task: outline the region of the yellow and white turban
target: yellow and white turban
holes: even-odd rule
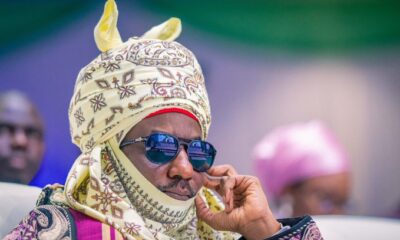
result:
[[[132,37],[123,43],[116,27],[118,14],[114,0],[110,0],[106,3],[103,15],[95,29],[95,40],[102,53],[79,72],[69,110],[70,129],[73,142],[80,147],[82,153],[75,162],[66,181],[64,195],[66,203],[72,208],[114,227],[127,239],[234,239],[234,235],[228,232],[217,232],[196,218],[193,198],[187,201],[180,201],[167,196],[146,180],[119,148],[119,143],[130,129],[150,114],[163,109],[178,108],[192,113],[199,122],[202,132],[202,139],[206,139],[211,120],[209,103],[201,68],[192,52],[173,40],[180,35],[181,27],[180,20],[176,18],[171,19],[145,33],[142,37]],[[218,211],[224,208],[221,203],[208,189],[202,188],[201,194],[211,208]]]
[[[75,85],[74,94],[70,104],[69,116],[73,141],[83,152],[90,151],[94,145],[103,142],[113,136],[118,134],[119,139],[125,135],[126,131],[143,119],[150,113],[164,108],[177,107],[187,110],[197,117],[201,126],[203,138],[207,136],[211,118],[208,98],[201,69],[193,53],[182,45],[172,40],[179,35],[181,28],[180,19],[173,18],[158,26],[153,28],[141,37],[132,37],[122,44],[116,25],[117,11],[113,0],[106,3],[104,15],[95,29],[95,38],[99,47],[103,52],[89,64],[81,70]],[[160,40],[155,37],[160,37],[168,40]]]

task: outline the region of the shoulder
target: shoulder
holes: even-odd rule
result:
[[[73,239],[75,234],[74,227],[74,223],[71,214],[67,208],[62,207],[54,205],[42,205],[35,208],[24,218],[22,220],[17,227],[12,230],[4,239],[8,240],[12,239]]]
[[[70,239],[74,239],[76,234],[74,218],[69,207],[64,203],[63,196],[63,187],[58,184],[50,185],[44,188],[40,194],[34,209],[30,211],[28,215],[23,218],[16,228],[15,228],[3,239],[61,239],[65,240]]]
[[[57,184],[48,185],[42,189],[41,193],[40,194],[36,203],[36,206],[49,205],[54,205],[66,208],[68,208],[68,206],[65,199],[64,192],[64,186],[61,185],[56,183]]]

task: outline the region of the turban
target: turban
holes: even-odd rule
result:
[[[201,68],[192,52],[180,44],[171,40],[179,35],[181,27],[179,19],[174,18],[152,29],[141,37],[133,37],[124,43],[115,40],[119,34],[115,26],[116,20],[110,20],[112,1],[106,3],[105,14],[96,28],[95,34],[99,48],[104,52],[80,71],[74,90],[73,96],[70,103],[69,115],[71,135],[75,144],[84,152],[89,151],[96,145],[117,134],[119,142],[131,128],[152,112],[166,108],[177,107],[188,111],[197,117],[202,131],[202,137],[206,139],[211,120],[209,103]],[[101,37],[105,33],[112,34],[107,41]],[[167,40],[154,39],[159,35]]]
[[[75,162],[68,175],[64,192],[65,202],[70,207],[114,227],[127,239],[191,239],[199,237],[209,237],[221,239],[233,239],[231,232],[217,232],[196,218],[193,198],[185,201],[176,200],[161,192],[141,174],[119,148],[120,142],[131,128],[149,115],[170,110],[187,113],[198,121],[202,132],[202,138],[206,139],[211,120],[209,103],[201,68],[192,52],[174,40],[181,33],[181,24],[179,19],[173,18],[151,29],[140,37],[132,37],[123,43],[116,27],[118,12],[114,0],[108,0],[105,5],[104,12],[95,30],[95,41],[102,53],[81,70],[77,78],[69,109],[70,130],[73,143],[81,149],[82,153]],[[223,205],[210,189],[202,188],[199,193],[206,201],[211,210],[218,211],[223,210]]]
[[[294,184],[310,178],[321,176],[347,172],[350,168],[349,162],[343,149],[331,131],[318,121],[314,121],[303,124],[295,124],[285,127],[278,128],[266,136],[253,150],[253,157],[256,171],[268,194],[271,198],[276,200],[285,188]]]

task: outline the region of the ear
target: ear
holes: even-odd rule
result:
[[[96,26],[94,30],[94,35],[95,41],[97,46],[100,51],[104,52],[110,49],[114,48],[122,43],[122,41],[118,29],[117,30],[118,10],[116,4],[114,0],[108,0],[105,5],[103,14],[101,18]]]
[[[173,41],[180,35],[182,27],[181,26],[181,22],[179,18],[177,18],[173,17],[159,25],[155,26],[148,31],[144,34],[143,34],[141,38],[146,39],[156,39],[168,41]]]

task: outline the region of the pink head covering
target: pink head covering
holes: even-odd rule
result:
[[[253,153],[255,161],[256,172],[269,196],[275,199],[281,194],[284,188],[300,181],[319,176],[334,174],[350,171],[350,165],[342,147],[332,133],[320,122],[315,121],[304,124],[296,124],[274,130],[274,131],[266,136],[255,148]]]

